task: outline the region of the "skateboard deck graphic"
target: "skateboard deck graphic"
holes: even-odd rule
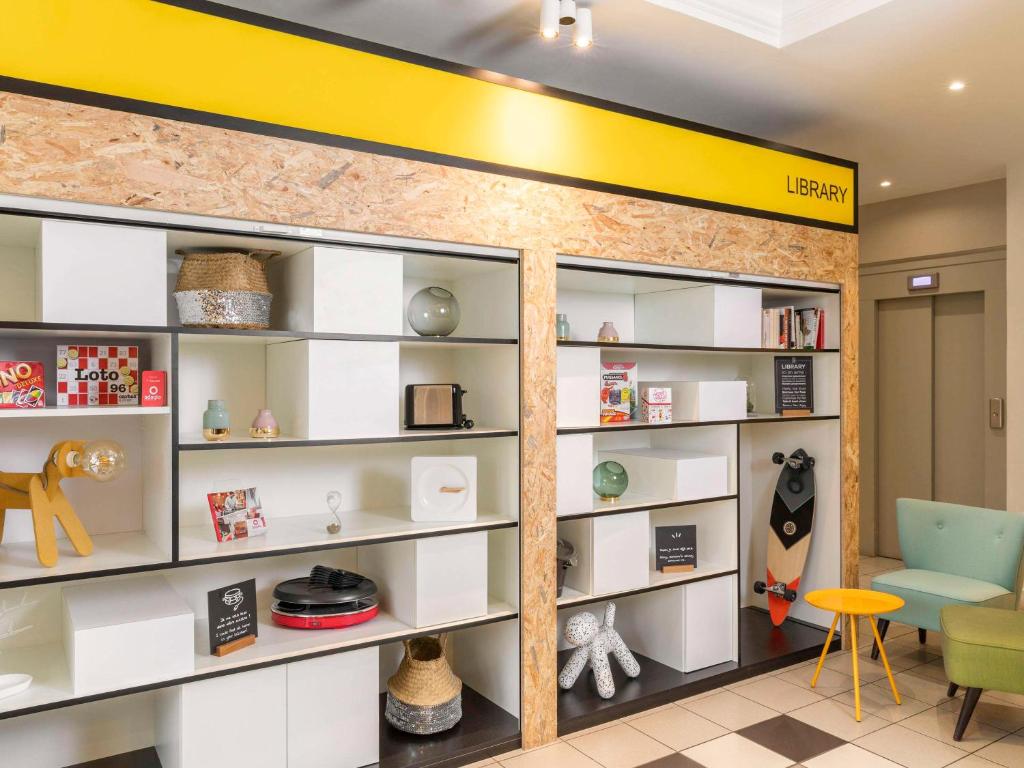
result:
[[[775,627],[781,625],[788,614],[791,604],[796,598],[811,542],[815,496],[814,460],[801,448],[787,458],[782,454],[775,454],[772,461],[783,464],[774,493],[768,533],[766,582],[755,584],[755,591],[767,592],[770,616]]]

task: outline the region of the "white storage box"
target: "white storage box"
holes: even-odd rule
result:
[[[403,257],[399,254],[320,246],[314,246],[291,256],[274,258],[268,265],[268,278],[274,298],[272,305],[272,327],[306,332],[398,335],[403,334]]]
[[[39,318],[42,322],[63,323],[88,323],[118,325],[167,325],[168,275],[166,232],[155,229],[48,220],[42,221],[38,281],[40,301]]]
[[[635,298],[636,339],[638,343],[727,347],[757,348],[761,346],[762,289],[742,286],[706,285],[678,290],[639,294]]]
[[[629,489],[661,499],[670,499],[684,501],[729,495],[728,468],[728,457],[667,448],[636,448],[600,452],[600,461],[613,460],[624,466],[629,477]]]
[[[648,586],[650,577],[649,564],[650,535],[649,530],[649,512],[642,511],[633,513],[597,517],[592,519],[592,594],[598,595]]]
[[[63,606],[63,641],[74,694],[78,696],[130,687],[185,676],[194,673],[194,616],[186,601],[175,592],[163,577],[152,576],[66,587],[62,590]]]
[[[289,718],[287,688],[288,674],[286,664],[193,682],[161,692],[157,709],[157,752],[163,768],[212,768],[216,766],[254,768],[289,768],[288,733]],[[319,718],[327,718],[331,713],[322,710]]]
[[[380,590],[382,607],[400,621],[414,627],[424,627],[486,615],[488,606],[488,535],[485,531],[374,545],[359,549],[358,569],[376,581]]]
[[[594,462],[593,457],[593,436],[589,434],[571,434],[556,436],[556,506],[558,515],[574,514],[592,511],[594,506],[593,477]]]
[[[596,426],[600,425],[600,384],[601,362],[599,348],[590,348],[558,347],[557,352],[557,427],[573,427]]]
[[[399,426],[399,345],[392,342],[356,342],[333,340],[302,340],[268,345],[267,350],[267,402],[279,423],[283,436],[307,439],[339,439],[391,435],[397,433]]]
[[[722,421],[743,419],[747,417],[746,402],[747,382],[742,381],[686,381],[658,382],[660,386],[670,387],[672,391],[673,411],[674,419],[682,421]],[[655,386],[655,383],[646,383],[641,386]]]

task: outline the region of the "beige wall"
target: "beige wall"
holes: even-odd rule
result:
[[[1024,412],[1024,343],[1021,338],[1024,325],[1024,158],[1008,165],[1007,182],[1007,251],[1006,268],[1007,290],[1007,402],[1006,406],[1008,479],[1007,488],[1007,505],[1010,510],[1024,510],[1024,474],[1019,469],[1024,466],[1024,427],[1017,426],[1024,421],[1018,414]]]
[[[1007,245],[1007,187],[1004,179],[862,206],[860,210],[860,262],[865,264],[988,249]]]

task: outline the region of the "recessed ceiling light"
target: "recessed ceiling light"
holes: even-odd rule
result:
[[[957,92],[964,90],[966,87],[966,83],[961,80],[955,80],[949,83],[948,88],[950,91]]]
[[[880,182],[880,187],[885,188],[889,188],[892,184],[893,183],[889,180],[884,180]]]

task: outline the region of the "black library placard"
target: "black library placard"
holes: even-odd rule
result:
[[[209,633],[211,653],[215,653],[218,648],[246,636],[256,637],[258,633],[255,579],[249,580],[208,592]]]
[[[790,356],[788,357],[775,357],[775,409],[779,414],[788,411],[813,411],[813,356]]]
[[[655,527],[656,569],[663,572],[666,567],[682,570],[695,568],[697,564],[696,525],[661,526]]]

